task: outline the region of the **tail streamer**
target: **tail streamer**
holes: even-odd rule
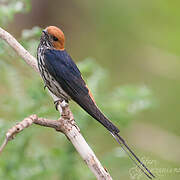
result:
[[[126,143],[124,139],[117,133],[115,132],[111,132],[112,135],[115,139],[120,145],[122,148],[126,153],[129,157],[142,172],[150,179],[156,178],[155,177],[151,172],[141,161],[129,147]]]

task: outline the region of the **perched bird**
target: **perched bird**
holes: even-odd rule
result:
[[[78,68],[70,56],[65,49],[64,44],[65,46],[65,40],[64,33],[58,28],[54,26],[50,26],[42,31],[42,34],[38,48],[37,57],[39,70],[46,87],[56,96],[62,101],[64,100],[67,102],[72,99],[79,105],[89,114],[98,121],[107,129],[126,152],[129,156],[142,171],[151,179],[155,177],[140,160],[133,152],[128,146],[122,137],[118,134],[119,130],[100,110],[97,106],[91,92],[82,77],[80,72]]]

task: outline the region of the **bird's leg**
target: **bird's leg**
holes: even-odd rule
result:
[[[61,115],[63,118],[67,119],[71,118],[69,116],[68,110],[67,106],[68,108],[68,102],[65,100],[64,99],[61,103],[62,112]]]
[[[68,106],[68,101],[64,100],[61,102],[61,106],[64,108]]]
[[[58,112],[58,105],[64,101],[61,99],[57,99],[59,100],[54,101],[55,107]],[[62,109],[61,112],[62,114]]]
[[[62,107],[66,107],[68,105],[68,101],[60,98],[58,98],[55,102],[54,100],[55,107],[58,112],[58,106],[60,103]],[[62,114],[62,109],[61,112]]]

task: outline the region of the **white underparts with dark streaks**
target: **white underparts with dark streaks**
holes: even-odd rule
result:
[[[67,94],[61,87],[57,81],[50,75],[45,66],[44,59],[44,51],[49,48],[46,46],[51,46],[48,44],[40,44],[38,48],[38,58],[37,56],[38,61],[38,65],[41,76],[42,77],[46,87],[55,95],[59,98],[64,99],[62,100],[67,100],[67,101],[71,99],[69,95],[67,95]]]

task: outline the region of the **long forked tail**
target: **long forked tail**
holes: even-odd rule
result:
[[[126,143],[124,139],[117,133],[111,132],[112,135],[115,139],[120,145],[125,152],[126,152],[129,157],[136,165],[149,179],[155,178],[155,177],[151,172],[141,161],[129,147]]]
[[[79,99],[74,99],[82,108],[94,118],[102,124],[112,135],[115,139],[120,145],[130,158],[144,174],[150,179],[154,178],[155,177],[140,160],[129,147],[124,140],[118,133],[119,133],[119,129],[102,113],[96,105],[95,103],[90,96],[84,96],[83,98]]]

